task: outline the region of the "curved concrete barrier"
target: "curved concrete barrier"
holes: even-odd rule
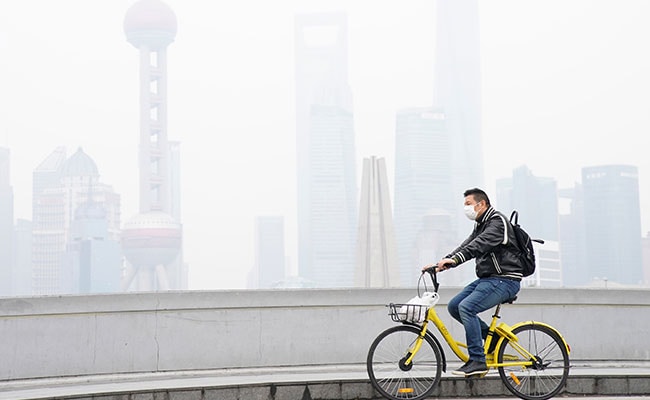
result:
[[[387,315],[385,303],[406,301],[414,295],[414,289],[299,289],[293,290],[218,291],[164,292],[82,296],[53,296],[0,299],[0,327],[3,339],[0,343],[0,380],[148,372],[206,370],[225,368],[364,364],[368,345],[380,331],[394,324]],[[516,303],[502,309],[502,320],[510,324],[523,320],[541,320],[558,328],[570,344],[573,360],[650,360],[647,338],[650,334],[650,292],[641,290],[557,289],[523,289]],[[445,288],[441,290],[440,314],[453,335],[459,339],[463,337],[462,327],[448,316],[445,305],[459,288]]]

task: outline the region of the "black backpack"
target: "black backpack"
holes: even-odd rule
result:
[[[532,275],[535,271],[536,263],[534,250],[532,242],[535,241],[543,245],[544,241],[540,239],[531,239],[530,235],[518,224],[518,213],[516,210],[511,213],[510,222],[513,228],[516,239],[515,243],[513,243],[519,252],[520,263],[522,267],[522,272],[524,277]]]

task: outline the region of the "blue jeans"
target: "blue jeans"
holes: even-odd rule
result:
[[[469,358],[474,361],[485,362],[485,357],[483,343],[483,339],[487,337],[488,325],[478,317],[479,313],[492,308],[501,303],[514,297],[520,289],[520,282],[518,281],[494,277],[480,278],[469,284],[448,303],[448,311],[453,318],[462,323],[465,329],[466,341],[468,348]]]

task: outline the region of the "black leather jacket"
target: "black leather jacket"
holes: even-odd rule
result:
[[[505,216],[490,206],[486,211],[476,222],[473,230],[469,237],[446,257],[455,259],[457,265],[476,257],[476,274],[479,278],[495,276],[518,280],[522,278],[522,269],[518,262],[518,252],[514,244],[515,238],[512,226]]]

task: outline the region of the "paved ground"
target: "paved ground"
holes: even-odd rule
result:
[[[363,365],[345,365],[341,366],[323,366],[164,372],[25,380],[0,382],[0,400],[55,399],[140,400],[212,400],[216,399],[233,400],[309,400],[328,399],[332,400],[371,399],[379,398],[372,388]],[[650,362],[635,363],[573,363],[564,397],[607,396],[640,396],[650,400]],[[484,379],[468,381],[445,373],[440,386],[434,393],[435,398],[484,397],[512,397],[502,385],[495,370]],[[600,399],[608,399],[612,397],[596,397]],[[449,370],[458,366],[451,364]]]

